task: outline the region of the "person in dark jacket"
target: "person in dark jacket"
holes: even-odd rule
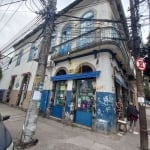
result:
[[[136,105],[135,107],[131,101],[127,108],[127,117],[129,122],[130,120],[130,125],[129,132],[133,132],[133,134],[138,134],[138,132],[136,132],[136,125],[138,118],[138,110],[136,109]]]

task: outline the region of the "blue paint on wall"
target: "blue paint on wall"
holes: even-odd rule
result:
[[[97,92],[96,95],[96,128],[102,130],[109,132],[115,128],[115,120],[116,116],[115,109],[115,95],[114,93],[102,92]]]
[[[62,113],[63,107],[59,105],[54,105],[56,106],[53,106],[51,111],[51,115],[55,117],[63,119],[62,118]]]
[[[74,116],[74,122],[76,123],[90,127],[92,127],[92,113],[90,112],[88,112],[76,110]]]
[[[50,90],[43,90],[42,93],[40,104],[40,111],[45,112],[46,112],[49,102],[49,99],[51,94],[49,93],[51,93]]]
[[[5,89],[0,89],[0,102],[2,102],[5,92]]]
[[[67,91],[66,94],[66,98],[65,111],[66,112],[70,113],[70,107],[71,101],[72,91]]]

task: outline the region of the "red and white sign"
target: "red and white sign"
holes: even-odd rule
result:
[[[143,58],[138,58],[136,61],[136,65],[139,70],[144,71],[146,68],[146,64]]]

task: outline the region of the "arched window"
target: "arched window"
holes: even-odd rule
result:
[[[18,54],[16,65],[16,66],[20,65],[21,59],[23,55],[23,50],[21,50]]]
[[[92,68],[86,65],[84,66],[80,66],[79,70],[79,74],[80,73],[92,72],[93,71]]]
[[[70,38],[71,40],[71,28],[72,30],[71,25],[69,25],[65,27],[62,32],[61,38],[61,42],[64,43],[63,45],[61,46],[59,54],[60,53],[62,55],[63,55],[69,52],[71,48],[70,45],[70,43],[65,43],[65,42],[69,40]]]
[[[37,51],[38,48],[34,46],[36,45],[34,44],[33,43],[30,49],[28,60],[29,61],[33,60],[34,56],[36,55]]]
[[[84,14],[82,18],[86,18],[84,19],[86,20],[83,19],[81,22],[80,29],[80,33],[81,35],[87,33],[93,29],[94,29],[94,23],[92,19],[94,19],[94,13],[91,11],[87,12],[86,14]],[[81,47],[83,47],[87,44],[91,42],[92,42],[91,33],[84,35],[80,38],[79,45]]]
[[[55,46],[56,42],[56,33],[54,33],[56,32],[52,33],[51,39],[51,43],[50,47],[53,48]]]
[[[65,75],[66,73],[66,71],[62,69],[58,71],[56,75],[57,76],[61,75]]]
[[[81,23],[81,31],[80,29],[81,34],[85,33],[93,29],[94,25],[92,20],[89,19],[94,19],[94,15],[93,12],[88,12],[81,18],[85,18],[85,20],[82,20]],[[89,20],[86,20],[87,19]]]

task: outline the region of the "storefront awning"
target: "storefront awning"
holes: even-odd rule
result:
[[[94,71],[96,72],[91,72],[76,74],[69,74],[65,75],[55,76],[51,77],[51,80],[54,81],[68,80],[81,79],[87,78],[98,77],[100,75],[100,71]]]

